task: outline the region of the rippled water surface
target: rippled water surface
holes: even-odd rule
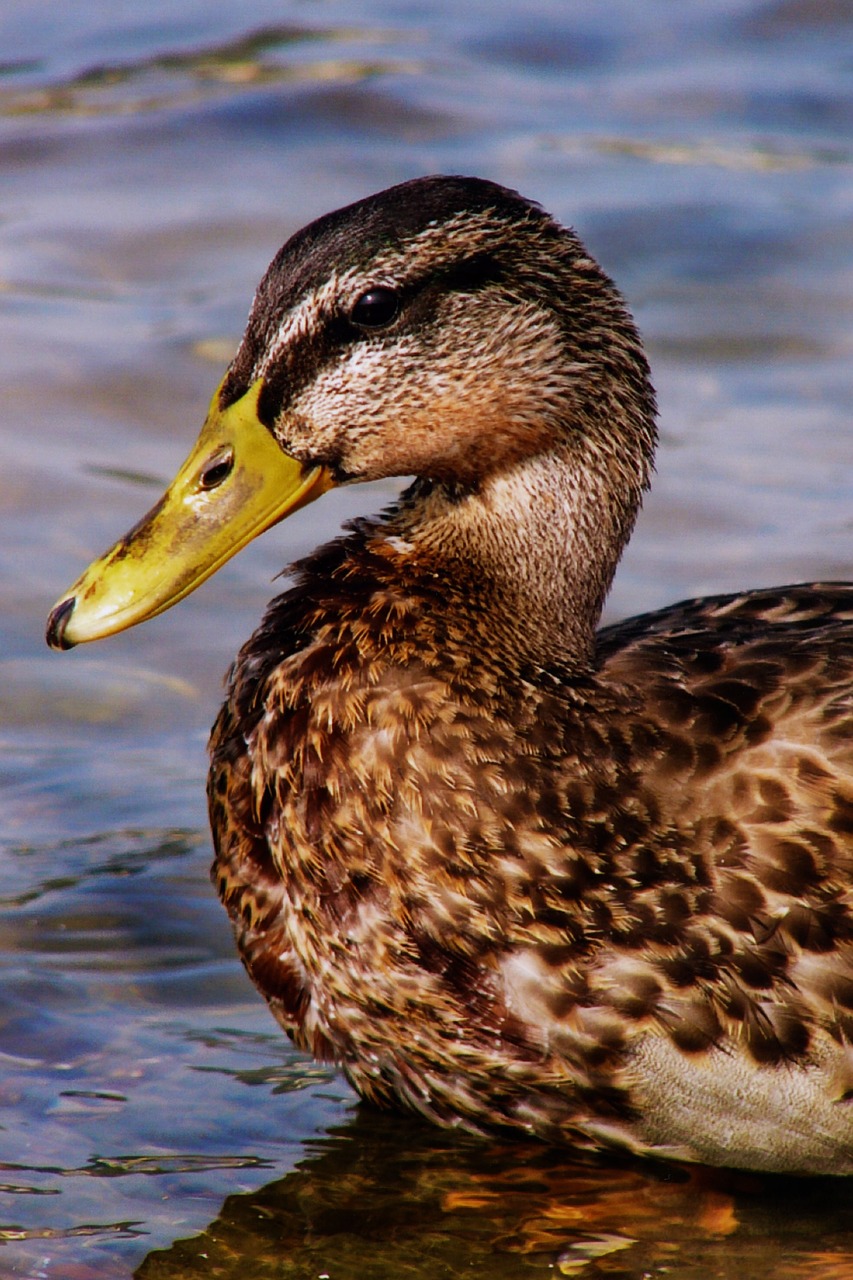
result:
[[[656,484],[613,593],[611,618],[700,592],[850,573],[853,344],[853,7],[845,0],[635,0],[473,3],[175,0],[38,6],[7,0],[0,15],[0,370],[2,374],[0,741],[0,1274],[80,1280],[108,1277],[359,1277],[517,1276],[844,1277],[853,1273],[853,1187],[572,1161],[563,1152],[453,1140],[408,1120],[363,1112],[337,1074],[292,1052],[244,977],[206,875],[210,854],[204,809],[205,742],[228,661],[254,625],[280,568],[357,512],[381,505],[395,487],[340,491],[273,531],[171,614],[100,646],[58,658],[43,647],[44,614],[61,590],[150,504],[188,447],[237,338],[258,276],[283,239],[309,217],[419,172],[475,172],[517,187],[575,226],[627,294],[648,342],[661,399],[663,440]]]

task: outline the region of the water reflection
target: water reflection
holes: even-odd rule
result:
[[[214,1275],[224,1280],[325,1276],[338,1280],[399,1280],[404,1277],[481,1275],[509,1280],[557,1275],[627,1279],[661,1275],[741,1277],[757,1280],[843,1280],[853,1268],[853,1195],[844,1183],[767,1178],[621,1162],[576,1161],[560,1151],[538,1146],[488,1144],[429,1133],[414,1121],[360,1109],[351,1124],[310,1145],[311,1155],[292,1173],[248,1194],[230,1196],[207,1231],[149,1255],[136,1273],[137,1280],[190,1280]]]
[[[229,95],[228,90],[242,92],[248,87],[322,81],[355,82],[382,74],[404,74],[417,70],[416,64],[379,55],[382,45],[394,39],[393,33],[359,28],[316,28],[280,24],[257,29],[228,40],[185,51],[176,50],[96,64],[37,88],[18,88],[13,79],[38,71],[38,64],[22,62],[0,67],[0,77],[10,77],[0,88],[0,116],[52,115],[109,116],[185,108],[205,100]],[[375,45],[378,51],[371,57],[358,56],[359,49]],[[308,45],[311,51],[306,57],[302,45]],[[346,47],[352,48],[352,56],[345,56]]]

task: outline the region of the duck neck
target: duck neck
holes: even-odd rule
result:
[[[415,482],[392,519],[390,532],[405,539],[450,584],[453,595],[461,599],[468,619],[506,668],[561,666],[581,670],[592,662],[595,631],[607,591],[638,511],[645,475],[636,476],[633,483],[614,486],[613,458],[578,458],[576,443],[525,460],[511,469],[486,477],[474,491],[456,492],[446,485]]]

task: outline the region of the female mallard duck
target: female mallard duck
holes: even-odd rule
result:
[[[601,606],[647,485],[655,440],[654,399],[640,340],[618,293],[575,236],[519,195],[482,180],[435,177],[406,183],[318,220],[288,241],[261,282],[240,349],[216,393],[199,443],[161,503],[54,608],[47,637],[59,649],[120,630],[178,601],[255,534],[336,483],[415,474],[397,506],[305,559],[237,660],[213,735],[209,793],[218,885],[249,973],[297,1045],[339,1062],[366,1099],[404,1103],[437,1122],[478,1131],[500,1126],[593,1148],[615,1145],[658,1156],[775,1171],[853,1174],[853,586],[808,585],[693,601],[596,632]]]

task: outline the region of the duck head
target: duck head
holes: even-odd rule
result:
[[[654,444],[654,398],[639,338],[621,297],[575,235],[519,194],[478,178],[431,177],[407,182],[321,218],[294,235],[277,254],[258,288],[242,342],[214,397],[198,442],[163,498],[129,533],[82,575],[51,612],[47,636],[52,647],[63,649],[120,631],[177,603],[261,531],[337,484],[393,476],[417,476],[414,495],[430,492],[430,518],[447,547],[455,541],[449,527],[468,503],[480,522],[518,526],[520,508],[550,506],[528,535],[541,541],[546,527],[571,544],[573,527],[585,546],[565,547],[568,563],[583,555],[594,560],[594,583],[577,607],[596,615],[647,485]]]

